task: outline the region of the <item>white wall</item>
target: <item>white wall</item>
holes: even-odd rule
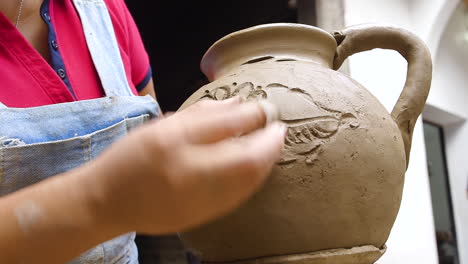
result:
[[[440,9],[444,6],[445,0],[408,0],[408,6],[410,10],[411,14],[410,18],[412,23],[412,29],[417,30],[419,35],[426,40],[431,31],[431,30],[435,21],[433,18],[437,16],[440,11]]]
[[[464,14],[463,9],[460,5],[455,11],[451,19],[448,24],[439,44],[439,50],[435,62],[433,80],[433,84],[428,101],[431,105],[442,108],[462,117],[466,117],[468,113],[468,109],[467,105],[468,99],[468,88],[466,84],[468,69],[468,40],[464,36]]]
[[[464,9],[459,0],[388,0],[384,1],[366,0],[346,0],[345,17],[347,25],[371,22],[380,22],[400,25],[417,33],[430,47],[434,60],[434,69],[433,84],[424,115],[424,118],[443,126],[445,133],[447,161],[460,259],[460,263],[468,264],[468,199],[466,191],[468,178],[468,125],[465,121],[468,117],[468,37],[464,19]],[[432,210],[425,155],[424,137],[420,120],[415,130],[410,165],[406,175],[405,187],[401,209],[387,244],[389,251],[378,263],[438,263],[434,232]],[[386,107],[390,111],[399,94],[405,78],[406,62],[393,52],[378,50],[353,56],[350,60],[351,76],[366,86]]]
[[[387,243],[388,251],[378,263],[387,264],[397,264],[415,263],[434,264],[438,261],[429,184],[426,161],[424,141],[421,118],[415,129],[410,164],[406,176],[402,205],[390,237]],[[347,25],[351,25],[363,23],[389,23],[404,27],[415,32],[417,28],[429,27],[423,32],[431,32],[430,22],[422,23],[420,18],[428,19],[432,17],[437,17],[440,3],[436,1],[429,1],[387,0],[383,1],[367,0],[345,0],[345,20]],[[355,55],[350,60],[351,76],[370,90],[390,112],[393,107],[405,82],[407,64],[396,52],[377,50]],[[432,4],[439,4],[432,7],[425,7],[424,14],[413,15],[423,2],[427,5]]]
[[[410,17],[412,24],[412,29],[418,33],[427,43],[434,57],[435,58],[439,49],[438,47],[440,38],[444,31],[447,23],[451,17],[454,10],[462,0],[410,0],[408,3],[411,15]]]
[[[446,111],[453,115],[466,120],[468,117],[468,40],[465,35],[464,7],[459,5],[452,16],[441,38],[435,64],[433,85],[431,94],[429,98],[429,103]],[[449,177],[451,188],[452,199],[459,251],[461,263],[468,263],[468,203],[466,192],[468,173],[468,156],[466,152],[468,149],[468,124],[463,122],[445,126],[446,149]]]

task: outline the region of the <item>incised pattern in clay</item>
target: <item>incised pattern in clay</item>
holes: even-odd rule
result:
[[[285,142],[285,149],[278,165],[285,165],[296,162],[304,162],[309,165],[313,165],[318,160],[320,155],[324,150],[324,145],[334,140],[334,136],[344,127],[347,126],[352,129],[358,128],[360,124],[354,114],[332,109],[325,107],[315,100],[310,93],[300,88],[292,88],[279,83],[273,83],[266,86],[257,86],[250,82],[246,82],[241,84],[235,83],[218,87],[211,90],[205,90],[204,94],[199,100],[209,99],[210,100],[224,100],[232,97],[239,96],[246,100],[254,100],[269,99],[270,94],[276,91],[281,91],[296,94],[306,101],[310,110],[310,116],[296,119],[280,118],[288,127],[287,136]],[[281,115],[281,105],[280,107],[280,117]]]

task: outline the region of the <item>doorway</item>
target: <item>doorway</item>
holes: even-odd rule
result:
[[[424,121],[424,131],[429,178],[433,211],[439,259],[440,264],[459,264],[456,232],[454,223],[452,201],[447,167],[445,153],[445,148],[443,128],[430,122]]]

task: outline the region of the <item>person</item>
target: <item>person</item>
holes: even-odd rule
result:
[[[0,6],[0,181],[0,263],[116,263],[138,263],[138,254],[134,241],[135,233],[159,235],[181,232],[226,214],[248,199],[264,183],[271,168],[281,155],[286,128],[278,122],[267,122],[268,116],[262,103],[244,102],[238,98],[218,102],[202,101],[172,115],[162,116],[155,98],[149,61],[136,26],[123,0],[2,0]]]

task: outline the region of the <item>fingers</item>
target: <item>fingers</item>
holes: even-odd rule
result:
[[[176,122],[181,120],[182,119],[188,119],[188,120],[192,119],[196,116],[201,116],[215,112],[223,111],[223,110],[239,104],[243,102],[243,99],[238,96],[225,100],[220,101],[208,100],[203,100],[191,105],[184,109],[176,112],[166,112],[160,116],[161,118],[168,119],[174,115],[174,118],[179,120],[173,120]]]
[[[219,143],[206,146],[198,146],[196,151],[191,151],[192,154],[196,153],[196,157],[190,158],[185,164],[191,167],[191,171],[196,171],[198,176],[203,184],[198,185],[204,188],[196,190],[206,199],[206,204],[212,206],[211,210],[218,215],[213,215],[213,217],[219,216],[233,209],[249,198],[252,194],[260,188],[265,181],[273,165],[280,157],[283,146],[286,130],[285,126],[279,123],[274,123],[266,128],[259,130],[244,138],[225,141]]]
[[[181,111],[177,112],[183,117],[187,115],[201,114],[208,113],[213,113],[213,111],[222,111],[233,106],[241,104],[243,101],[242,97],[237,96],[224,100],[219,101],[209,100],[203,100],[193,104],[189,106]]]
[[[182,130],[182,137],[187,139],[191,144],[210,144],[228,138],[247,134],[257,129],[264,127],[268,119],[269,123],[277,118],[276,109],[273,105],[265,101],[260,102],[250,102],[238,104],[211,105],[206,107],[210,110],[202,113],[203,110],[193,110],[188,114],[186,119],[182,123],[178,121],[178,128]]]
[[[247,136],[240,138],[221,142],[207,146],[203,149],[208,157],[212,157],[203,160],[211,161],[201,165],[208,167],[209,171],[215,171],[219,170],[225,172],[219,175],[224,179],[238,181],[239,175],[243,175],[249,179],[253,176],[260,175],[267,173],[273,164],[280,158],[284,143],[286,128],[284,124],[276,122],[263,129],[261,129]],[[230,174],[233,178],[225,177]]]

